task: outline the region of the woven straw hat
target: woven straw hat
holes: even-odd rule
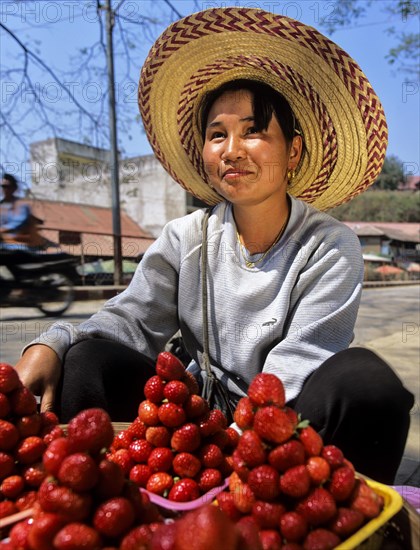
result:
[[[261,10],[234,7],[207,10],[190,15],[170,25],[153,45],[142,69],[139,87],[139,106],[148,138],[156,156],[173,179],[192,194],[211,205],[223,199],[208,186],[201,154],[203,144],[199,124],[199,111],[203,96],[227,81],[245,78],[265,82],[284,95],[289,102],[301,127],[306,150],[288,192],[322,210],[337,206],[364,191],[377,177],[384,161],[387,143],[387,126],[382,106],[367,78],[354,60],[337,45],[313,28],[295,20]]]

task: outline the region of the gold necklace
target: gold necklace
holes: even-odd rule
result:
[[[238,231],[236,231],[237,240],[239,244],[242,256],[245,262],[246,268],[254,268],[256,264],[262,262],[265,258],[276,245],[280,239],[286,226],[288,220],[288,216],[287,216],[279,232],[274,241],[271,245],[266,252],[263,253],[261,257],[254,261],[249,260],[245,253],[245,247],[242,243]]]

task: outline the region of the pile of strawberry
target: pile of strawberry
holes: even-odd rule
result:
[[[248,396],[240,399],[234,415],[235,423],[244,431],[232,456],[232,466],[234,471],[230,477],[229,490],[217,496],[219,507],[234,521],[258,532],[262,550],[325,550],[332,549],[355,532],[367,521],[379,515],[383,506],[383,499],[363,479],[356,476],[353,465],[343,455],[340,449],[333,445],[324,446],[322,438],[306,421],[300,422],[296,412],[285,405],[285,394],[282,382],[274,375],[262,373],[255,377],[249,387]]]
[[[58,417],[53,413],[38,413],[36,398],[21,382],[16,371],[8,363],[0,363],[0,518],[31,507],[36,497],[36,491],[41,484],[46,475],[42,460],[42,456],[48,445],[52,440],[63,435],[63,431],[58,425]]]
[[[86,409],[68,423],[67,435],[53,440],[43,454],[42,461],[46,476],[40,485],[31,509],[31,518],[16,523],[9,531],[9,542],[1,543],[0,547],[27,550],[69,550],[79,548],[94,550],[107,547],[131,550],[144,548],[151,539],[153,530],[163,519],[155,505],[128,480],[118,465],[106,459],[104,455],[114,438],[114,430],[108,414],[103,409]]]
[[[168,352],[161,352],[156,361],[156,374],[147,381],[144,388],[145,400],[140,403],[138,409],[138,416],[130,426],[115,437],[107,458],[119,464],[127,475],[137,486],[175,502],[185,502],[195,500],[209,491],[223,484],[225,478],[232,472],[230,456],[237,444],[239,437],[237,431],[227,425],[226,416],[219,410],[210,410],[207,401],[200,396],[197,382],[176,357]]]

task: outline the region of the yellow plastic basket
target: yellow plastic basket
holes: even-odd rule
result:
[[[403,499],[399,493],[392,488],[388,486],[366,478],[367,483],[371,487],[380,495],[384,498],[384,507],[380,515],[370,521],[350,537],[337,546],[335,550],[350,550],[358,548],[365,550],[376,550],[381,547],[383,540],[383,535],[386,524],[395,514],[400,511],[403,506]]]

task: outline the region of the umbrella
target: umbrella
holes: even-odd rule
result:
[[[377,272],[383,275],[388,275],[399,274],[404,272],[404,270],[396,266],[388,265],[383,265],[376,268],[375,267],[375,272]]]

